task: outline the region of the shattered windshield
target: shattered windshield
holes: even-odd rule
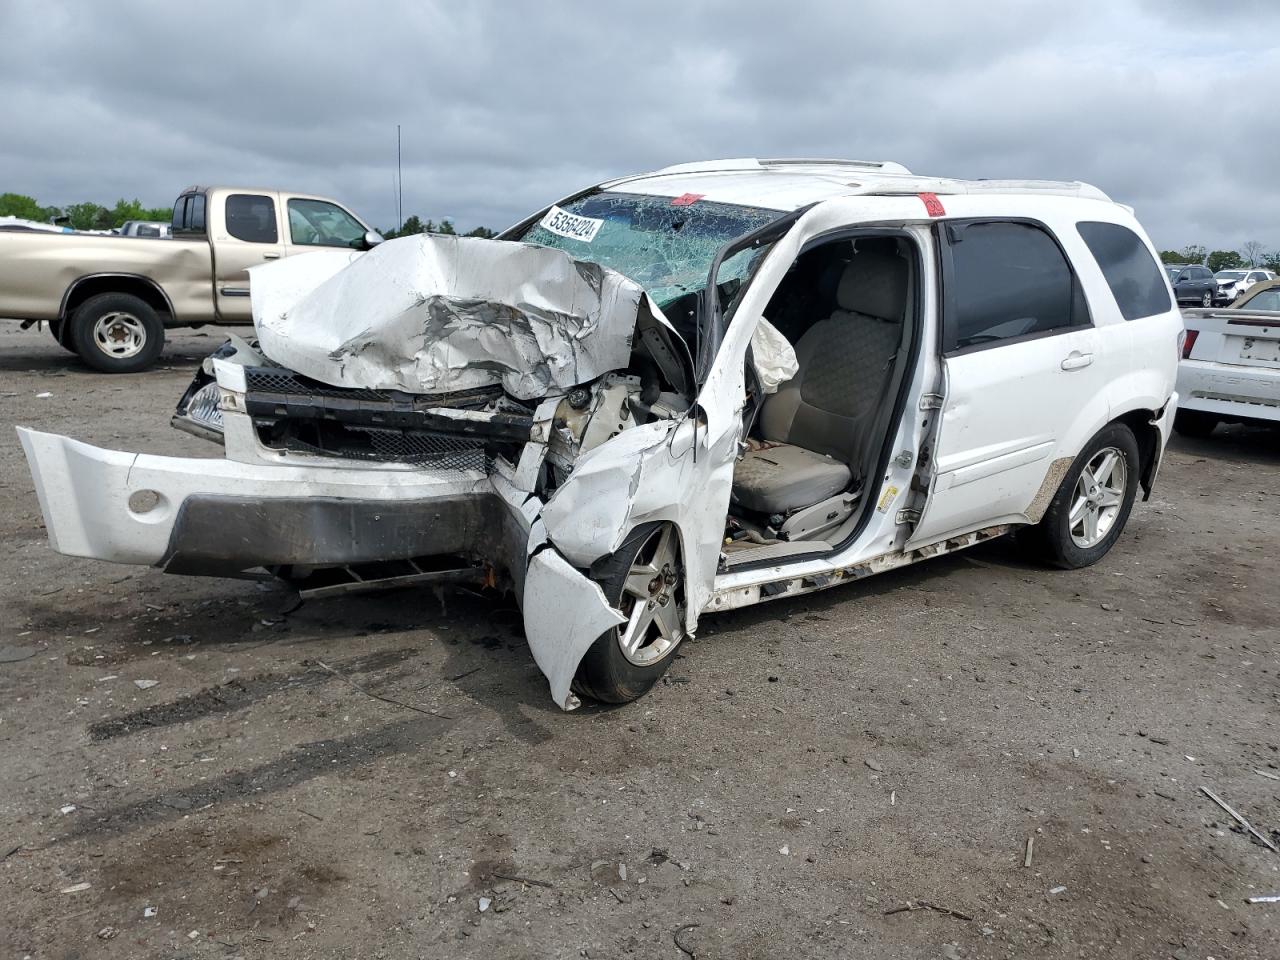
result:
[[[564,250],[576,259],[594,262],[619,272],[642,286],[661,307],[689,292],[703,289],[716,252],[731,240],[755,230],[783,215],[780,211],[704,201],[687,197],[674,198],[600,192],[554,208],[540,221],[512,239]],[[738,267],[744,277],[750,266],[749,258],[737,258],[726,267]],[[721,282],[734,278],[721,271]]]

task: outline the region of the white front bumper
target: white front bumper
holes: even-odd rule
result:
[[[157,565],[166,561],[184,506],[196,500],[234,505],[241,516],[260,515],[264,532],[271,529],[271,506],[297,503],[320,504],[350,528],[352,515],[362,504],[424,507],[493,495],[486,475],[454,472],[441,479],[421,470],[282,465],[214,459],[173,458],[101,449],[72,439],[19,427],[18,433],[30,466],[52,547],[60,553],[121,563]],[[322,520],[308,530],[296,531],[300,536],[335,541],[329,549],[341,549],[344,535],[357,536],[353,529],[330,530]],[[245,558],[260,556],[266,561],[282,555],[280,545],[268,542],[264,539],[243,544]],[[247,529],[239,534],[240,540],[253,537]],[[370,523],[380,522],[375,512],[367,517]],[[338,555],[331,562],[348,562]],[[307,519],[317,520],[313,509]]]

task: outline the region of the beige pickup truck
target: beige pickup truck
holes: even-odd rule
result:
[[[261,189],[225,187],[190,187],[183,191],[174,204],[171,240],[71,233],[0,232],[0,317],[21,320],[24,328],[47,321],[56,340],[100,372],[123,373],[144,370],[156,360],[163,348],[165,328],[251,323],[248,267],[327,246],[367,250],[383,238],[339,203],[327,198]]]

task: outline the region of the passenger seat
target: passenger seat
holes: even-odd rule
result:
[[[856,253],[843,273],[837,291],[838,310],[806,331],[795,346],[799,368],[796,375],[765,401],[760,418],[761,432],[768,443],[748,452],[736,465],[733,487],[734,502],[745,508],[765,515],[786,514],[818,503],[848,489],[854,479],[851,468],[861,463],[902,335],[908,287],[908,264],[902,257],[877,248]]]

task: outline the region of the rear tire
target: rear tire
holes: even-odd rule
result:
[[[668,522],[642,524],[627,537],[618,551],[594,567],[592,575],[607,597],[629,620],[599,636],[579,665],[573,684],[575,693],[604,703],[617,704],[633,701],[648,691],[668,669],[685,635],[684,624],[686,605],[683,565],[677,529]]]
[[[160,355],[164,344],[164,326],[154,309],[138,297],[121,293],[104,293],[89,298],[75,312],[71,319],[70,342],[75,351],[86,364],[104,373],[134,373],[150,367]]]
[[[1111,549],[1123,530],[1136,496],[1140,472],[1140,456],[1136,440],[1131,430],[1123,424],[1113,423],[1105,427],[1088,442],[1072,464],[1039,524],[1029,530],[1026,539],[1035,554],[1046,563],[1065,569],[1081,568],[1096,563]]]
[[[1214,298],[1212,292],[1206,291],[1201,298],[1201,306],[1205,308],[1210,308],[1213,306]]]
[[[1178,410],[1175,415],[1173,427],[1175,431],[1184,436],[1202,439],[1208,437],[1220,422],[1220,418],[1214,414],[1192,410]]]

